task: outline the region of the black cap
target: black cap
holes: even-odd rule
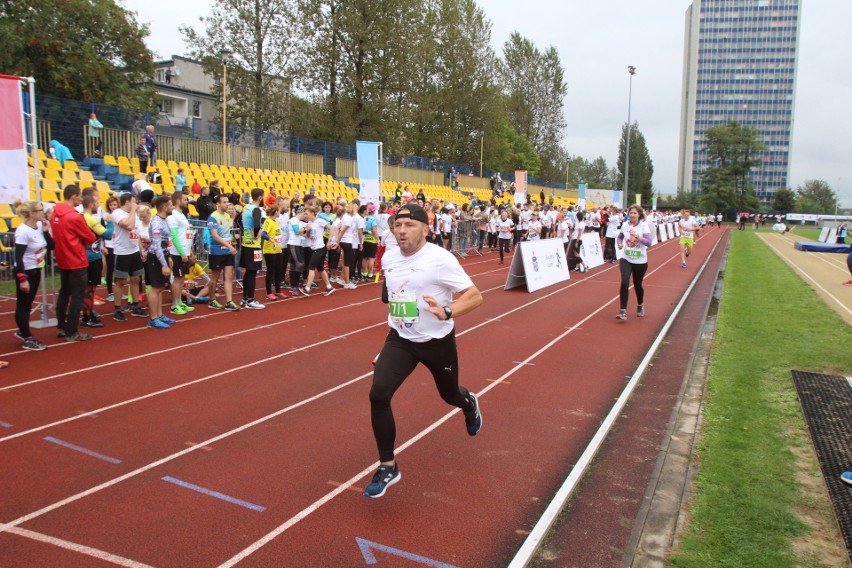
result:
[[[428,215],[422,207],[416,204],[410,203],[400,208],[395,217],[396,220],[408,218],[421,222],[428,225],[429,223]]]

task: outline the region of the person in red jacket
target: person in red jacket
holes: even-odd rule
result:
[[[55,245],[55,254],[61,277],[61,285],[56,304],[57,324],[57,335],[69,342],[91,340],[92,335],[78,332],[79,318],[87,281],[88,262],[85,249],[97,239],[83,217],[75,208],[82,203],[81,190],[77,185],[72,184],[65,187],[63,191],[64,202],[56,205],[50,223]]]

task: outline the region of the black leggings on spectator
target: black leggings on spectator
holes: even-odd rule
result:
[[[396,330],[391,329],[376,363],[373,381],[369,396],[371,405],[371,421],[381,462],[389,462],[394,460],[394,445],[396,433],[395,422],[391,406],[391,399],[396,391],[421,362],[431,372],[441,397],[448,404],[467,410],[472,409],[468,389],[458,384],[458,358],[454,330],[442,338],[420,343],[411,342],[400,337]]]
[[[271,294],[274,287],[275,293],[280,293],[281,289],[280,285],[283,278],[284,264],[283,266],[284,255],[280,253],[265,253],[264,257],[267,269],[265,282],[267,294]]]
[[[30,328],[29,324],[31,309],[38,290],[41,278],[41,269],[34,269],[25,271],[29,285],[29,292],[23,292],[16,282],[16,298],[15,321],[23,338],[27,338],[31,336]]]
[[[644,299],[643,279],[648,267],[648,263],[636,264],[631,263],[622,258],[619,265],[621,274],[620,299],[620,308],[623,310],[627,308],[629,293],[629,284],[631,273],[633,278],[633,283],[638,305],[643,305]]]
[[[105,247],[106,253],[106,279],[108,295],[113,293],[114,268],[115,268],[115,255],[113,249]]]
[[[289,257],[288,268],[290,276],[290,284],[291,288],[298,288],[304,265],[304,258],[302,252],[302,247],[299,245],[289,245]]]

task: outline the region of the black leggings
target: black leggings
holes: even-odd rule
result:
[[[16,284],[16,298],[15,321],[23,338],[27,338],[31,336],[29,323],[32,306],[38,290],[41,278],[41,269],[32,269],[25,271],[29,285],[29,292],[25,292],[21,291],[20,286]]]
[[[299,286],[300,280],[304,266],[303,248],[299,245],[289,245],[289,251],[288,268],[290,275],[290,284],[291,288],[295,288]]]
[[[390,401],[394,394],[419,363],[423,363],[432,373],[436,386],[443,400],[449,404],[467,410],[473,409],[468,398],[469,391],[458,383],[458,358],[454,330],[442,338],[422,343],[411,342],[400,337],[396,330],[391,329],[376,363],[373,381],[369,396],[371,405],[371,417],[373,430],[377,445],[380,461],[387,462],[394,460],[394,445],[396,433],[395,423]]]
[[[281,292],[281,282],[283,278],[283,262],[284,256],[280,253],[265,253],[264,257],[267,269],[265,281],[267,294],[271,294],[274,286],[275,293]]]
[[[107,290],[109,294],[113,294],[113,286],[115,263],[115,255],[113,249],[105,247],[106,253],[106,280]]]
[[[502,239],[502,238],[497,240],[499,244],[498,246],[501,263],[504,259],[504,253],[510,253],[510,247],[511,239]]]
[[[619,265],[621,274],[620,299],[620,308],[623,310],[627,308],[629,293],[629,280],[632,273],[634,289],[637,299],[637,303],[641,306],[644,302],[644,298],[643,279],[648,267],[648,263],[636,264],[631,263],[622,258]]]

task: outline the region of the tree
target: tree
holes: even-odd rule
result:
[[[794,211],[796,196],[794,191],[789,188],[782,188],[775,192],[771,210],[785,214]]]
[[[833,213],[835,209],[837,199],[836,195],[827,182],[819,179],[806,180],[805,182],[797,187],[796,211],[804,213]]]
[[[652,179],[653,175],[653,163],[649,154],[644,136],[639,129],[638,123],[634,122],[630,129],[630,159],[628,176],[627,203],[631,204],[635,203],[636,195],[641,194],[643,202],[650,203],[654,192]],[[616,180],[616,189],[623,189],[625,174],[624,170],[627,135],[627,124],[622,127],[622,133],[619,145],[618,164],[618,176]]]
[[[0,0],[0,73],[36,77],[37,93],[133,108],[151,109],[153,105],[153,90],[148,84],[154,73],[152,53],[145,46],[144,39],[148,34],[148,27],[137,22],[134,14],[112,0]]]
[[[701,207],[707,210],[721,210],[734,208],[738,211],[748,211],[758,208],[750,176],[752,169],[759,167],[761,163],[759,155],[766,148],[758,139],[758,134],[756,129],[733,122],[712,126],[705,131],[705,149],[708,161],[713,164],[700,174],[702,180]]]
[[[218,79],[214,91],[221,100],[221,81],[224,51],[230,52],[224,62],[228,69],[227,86],[229,122],[260,131],[273,129],[286,130],[290,87],[290,75],[294,67],[298,46],[292,23],[296,13],[294,0],[216,0],[210,16],[200,18],[204,31],[198,31],[188,25],[181,26],[180,30],[191,49],[192,56],[203,61],[206,73]]]
[[[514,32],[504,46],[503,61],[500,67],[510,125],[532,143],[542,160],[542,175],[552,179],[562,176],[556,157],[566,126],[563,108],[567,87],[564,78],[564,72],[557,49],[551,45],[543,53],[528,39]]]

